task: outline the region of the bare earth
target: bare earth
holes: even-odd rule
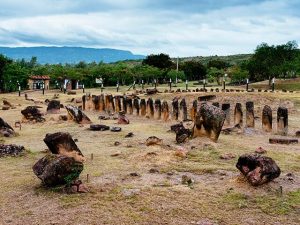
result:
[[[196,138],[180,145],[176,144],[174,133],[169,132],[171,123],[175,125],[176,121],[164,122],[130,115],[130,125],[121,125],[122,131],[118,133],[107,131],[91,131],[87,129],[89,125],[80,126],[72,122],[58,121],[58,115],[45,115],[46,122],[37,124],[22,123],[22,130],[15,129],[20,135],[12,138],[0,138],[0,143],[24,145],[29,152],[24,156],[0,158],[0,224],[26,224],[30,225],[39,224],[166,224],[217,224],[222,225],[251,224],[300,224],[300,144],[288,145],[268,144],[268,138],[276,136],[276,111],[278,106],[283,105],[289,108],[289,137],[294,137],[296,131],[300,129],[300,93],[217,93],[216,102],[231,102],[231,120],[233,124],[233,110],[235,102],[241,102],[245,112],[245,101],[254,100],[256,116],[261,117],[262,108],[267,103],[273,110],[274,131],[271,135],[262,131],[260,118],[255,121],[256,125],[254,130],[247,129],[243,134],[234,133],[229,135],[221,134],[217,144],[205,138]],[[32,167],[37,160],[45,155],[44,151],[47,147],[42,140],[46,134],[60,131],[68,132],[78,140],[77,144],[87,159],[84,170],[79,178],[90,188],[90,193],[68,195],[59,188],[45,189],[38,178],[33,174]],[[269,157],[273,158],[282,170],[280,177],[269,183],[258,187],[251,187],[235,167],[239,155],[253,152],[259,147],[266,149]],[[16,106],[16,108],[0,112],[0,116],[13,126],[15,121],[23,119],[20,110],[35,103],[25,100],[24,95],[18,98],[17,93],[0,95],[0,101],[6,99]],[[46,98],[51,99],[55,93],[60,93],[60,102],[65,105],[72,97],[56,91],[49,91],[43,96],[40,91],[27,93],[29,97],[43,102]],[[189,103],[203,93],[159,94],[152,97],[171,100],[175,95],[185,96]],[[98,121],[99,112],[85,111],[94,123],[118,126],[115,120]],[[162,146],[146,146],[145,141],[150,136],[156,136],[164,140]],[[192,185],[182,184],[182,175],[190,176],[194,181]],[[232,153],[237,157],[229,160],[219,159],[224,153]],[[175,154],[181,149],[188,151],[186,159]],[[42,111],[46,112],[46,104],[38,103]],[[134,133],[133,138],[124,138],[129,131]],[[94,94],[100,94],[100,90],[87,90]],[[77,91],[76,99],[82,97],[81,91]],[[114,146],[114,141],[119,141],[122,145]],[[155,169],[157,173],[150,173],[149,169]],[[60,114],[66,114],[66,110],[62,109]],[[135,177],[130,173],[137,173]],[[293,174],[289,178],[288,173]]]

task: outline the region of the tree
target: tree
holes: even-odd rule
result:
[[[204,79],[207,73],[206,67],[200,62],[192,60],[192,61],[183,62],[185,63],[182,66],[184,73],[186,77],[186,79],[191,80],[199,80]]]
[[[224,61],[217,59],[215,60],[210,60],[207,65],[207,68],[209,68],[213,67],[219,69],[224,69],[229,67],[229,63],[227,63]]]
[[[4,78],[4,74],[6,66],[12,63],[12,60],[7,58],[8,57],[3,56],[5,55],[0,54],[0,92],[1,92],[5,91],[5,87],[4,86],[5,82]]]
[[[235,83],[242,83],[240,82],[244,80],[249,77],[249,72],[247,70],[243,70],[241,67],[237,66],[233,66],[230,70],[230,73],[231,81]]]
[[[170,69],[173,64],[173,63],[170,58],[169,55],[161,53],[161,54],[156,55],[152,54],[147,56],[142,62],[143,65],[148,65],[156,67],[160,69]]]
[[[16,63],[10,63],[5,66],[5,70],[3,75],[4,85],[4,89],[7,91],[16,91],[18,87],[18,83],[19,84],[24,88],[27,87],[28,73],[27,69],[23,67]]]
[[[293,42],[287,42],[286,44],[274,46],[274,45],[270,46],[265,43],[263,43],[257,47],[254,54],[249,61],[248,68],[251,81],[252,80],[260,81],[261,80],[269,79],[269,82],[271,82],[272,77],[284,77],[288,73],[294,70],[292,62],[296,59],[299,52],[297,48],[297,44],[294,40]]]
[[[185,75],[183,71],[178,71],[177,73],[177,70],[172,70],[174,69],[170,70],[167,74],[167,77],[165,78],[169,79],[166,81],[168,82],[170,78],[171,78],[173,82],[175,82],[177,77],[177,79],[180,79],[182,80],[185,79]]]
[[[208,73],[207,76],[208,82],[210,82],[211,83],[216,81],[219,85],[221,84],[220,79],[220,78],[224,76],[225,73],[223,69],[218,69],[214,67],[212,67],[208,69]]]

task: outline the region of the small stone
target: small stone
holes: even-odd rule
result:
[[[118,123],[119,124],[129,124],[130,122],[128,118],[126,117],[124,112],[119,112]]]
[[[111,127],[110,131],[113,132],[120,132],[122,130],[121,127]]]
[[[123,189],[122,192],[123,196],[127,197],[131,197],[136,195],[140,193],[140,189]]]
[[[136,177],[140,176],[138,173],[134,172],[133,172],[129,174],[131,175],[129,176]]]
[[[125,138],[129,138],[134,136],[135,135],[131,132],[129,132],[126,136],[125,134]]]
[[[2,106],[2,110],[9,110],[10,108],[10,106],[4,105],[6,106]]]
[[[153,136],[149,137],[146,141],[146,145],[148,146],[153,145],[162,145],[163,141],[164,140],[157,138],[159,137]]]
[[[159,173],[159,170],[155,169],[156,168],[151,168],[149,171],[149,173]]]
[[[81,183],[82,184],[79,184],[77,191],[79,193],[88,193],[89,191],[89,190],[85,185]]]
[[[149,152],[145,155],[150,156],[157,156],[157,153],[155,152]]]
[[[175,156],[183,158],[186,158],[187,156],[188,151],[187,150],[182,148],[183,149],[177,149],[175,152]]]
[[[192,185],[194,183],[193,179],[186,175],[182,175],[182,184]]]
[[[122,153],[118,152],[116,153],[114,153],[109,156],[113,157],[116,157],[120,155]]]
[[[267,151],[261,147],[260,147],[256,149],[255,152],[256,153],[261,154],[265,154]]]
[[[222,155],[221,154],[220,159],[227,160],[229,160],[237,157],[235,156],[237,155],[235,155],[231,153],[226,153]]]
[[[100,120],[109,120],[111,118],[109,117],[100,115],[98,118]]]
[[[114,141],[114,146],[119,146],[121,143],[117,141],[115,143]]]
[[[95,131],[104,131],[109,130],[110,127],[105,125],[99,124],[91,124],[90,126],[90,130]]]

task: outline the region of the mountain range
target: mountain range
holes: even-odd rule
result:
[[[43,46],[39,47],[0,47],[0,53],[6,56],[15,60],[22,60],[20,59],[30,60],[33,56],[37,57],[37,61],[42,64],[46,64],[71,63],[77,63],[81,61],[84,61],[88,63],[94,61],[98,63],[102,61],[106,63],[109,63],[126,60],[134,60],[143,59],[146,57],[142,55],[136,55],[129,51],[116,49],[104,48],[99,49],[95,48],[75,47],[46,47]]]

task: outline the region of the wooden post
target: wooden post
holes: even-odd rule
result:
[[[162,111],[161,101],[160,99],[156,99],[154,105],[154,118],[160,120],[161,118],[161,109]]]
[[[138,98],[134,98],[133,102],[134,110],[135,108],[135,113],[138,117],[139,116],[140,110],[139,99]]]
[[[254,112],[254,103],[251,101],[247,102],[246,103],[246,127],[250,127],[253,128],[255,127]]]
[[[271,132],[272,130],[272,109],[269,107],[271,106],[265,105],[262,112],[262,129],[266,132]]]
[[[182,121],[187,121],[187,105],[185,99],[186,98],[183,98],[180,103],[180,109],[182,113],[181,112],[182,117]]]
[[[163,121],[166,121],[164,122],[168,121],[169,117],[169,106],[166,100],[164,100],[162,104],[162,111]]]
[[[229,103],[225,103],[223,104],[222,105],[222,110],[224,111],[225,115],[224,127],[225,126],[231,125],[230,124],[230,105]]]
[[[172,119],[177,120],[178,120],[179,114],[179,106],[178,99],[176,98],[174,98],[172,102]]]
[[[243,125],[243,116],[242,107],[241,103],[236,103],[234,114],[234,125],[239,125],[241,128]]]
[[[190,111],[191,120],[195,121],[196,116],[197,112],[197,108],[198,102],[197,100],[194,100],[192,104],[192,107]]]
[[[281,135],[287,135],[288,133],[288,109],[284,107],[279,107],[277,111],[277,133]]]
[[[141,99],[140,102],[141,117],[142,116],[146,116],[146,103],[145,99]]]

